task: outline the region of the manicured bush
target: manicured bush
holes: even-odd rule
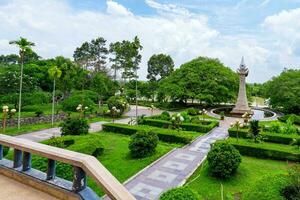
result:
[[[248,142],[245,140],[240,139],[238,142],[235,140],[229,140],[230,144],[231,144],[243,155],[267,159],[282,160],[286,161],[287,160],[299,162],[300,160],[300,153],[297,153],[297,149],[292,149],[295,147],[291,146],[281,145],[277,144],[267,143],[258,143]],[[283,147],[286,146],[285,148]]]
[[[69,98],[65,99],[62,103],[62,109],[65,111],[71,111],[76,112],[76,109],[79,104],[83,105],[83,107],[84,107],[88,106],[91,111],[95,106],[93,100],[88,97],[83,96],[76,94],[72,94]]]
[[[158,140],[159,140],[157,135],[153,132],[138,131],[138,132],[133,135],[132,134],[131,140],[129,144],[129,147],[132,157],[137,158],[141,158],[146,157],[153,154],[155,151],[156,146],[157,148]]]
[[[169,112],[165,111],[163,111],[160,116],[161,118],[161,120],[170,120],[171,116]]]
[[[69,118],[60,124],[61,128],[62,136],[71,135],[83,135],[88,134],[89,126],[87,120],[80,118]]]
[[[236,171],[238,167],[241,162],[241,156],[238,150],[236,149],[231,145],[225,142],[218,142],[216,143],[215,143],[210,151],[207,156],[208,166],[209,164],[209,169],[213,176],[224,179],[227,179],[231,177]]]
[[[107,100],[108,109],[109,107],[110,111],[114,106],[117,110],[121,110],[120,111],[118,114],[120,117],[128,107],[128,104],[125,98],[121,96],[113,96],[111,97]]]
[[[210,131],[211,130],[215,127],[219,125],[219,122],[217,121],[210,121],[208,125],[194,124],[188,123],[184,123],[180,124],[180,128],[181,126],[182,130],[189,131],[193,131],[205,133]],[[169,128],[172,124],[171,122],[163,120],[147,118],[144,118],[142,124],[163,128]]]
[[[37,117],[40,117],[45,113],[41,110],[37,110],[35,113],[36,118]]]
[[[297,127],[294,126],[291,120],[287,120],[286,124],[285,124],[281,130],[281,132],[279,133],[286,134],[296,134],[298,132]]]
[[[104,131],[108,132],[124,134],[125,135],[132,135],[136,133],[138,131],[144,131],[148,132],[151,131],[157,134],[158,137],[160,141],[162,141],[172,143],[181,143],[186,144],[190,143],[193,139],[199,135],[194,132],[182,131],[180,131],[157,128],[149,126],[144,126],[138,125],[140,126],[135,126],[124,124],[111,123],[107,123],[102,125]]]
[[[267,142],[283,144],[287,144],[288,145],[292,143],[294,139],[296,139],[300,138],[300,136],[296,134],[283,134],[266,132],[262,132],[261,135],[263,139],[263,141]],[[239,132],[239,138],[251,138],[251,133],[250,135],[248,129],[240,129]],[[228,131],[230,137],[236,137],[236,129],[234,128],[230,128]]]
[[[283,116],[278,118],[278,120],[283,122],[287,122],[288,119],[290,119],[294,124],[299,125],[300,125],[300,116],[295,114],[287,114],[289,115],[285,115]]]
[[[199,110],[195,108],[189,108],[186,110],[189,115],[194,116],[199,114]]]
[[[200,200],[200,196],[195,192],[189,188],[187,187],[178,187],[180,188],[176,188],[169,190],[161,195],[160,198],[160,200]]]

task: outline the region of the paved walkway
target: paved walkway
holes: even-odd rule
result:
[[[49,139],[50,138],[54,136],[57,137],[61,136],[60,128],[56,127],[54,128],[46,129],[32,132],[16,136],[18,138],[26,139],[31,141],[38,142]],[[130,111],[125,114],[128,117],[121,119],[115,120],[116,123],[121,123],[128,124],[129,121],[133,118],[135,118],[136,112],[136,107],[132,105]],[[149,108],[141,106],[138,106],[138,114],[139,116],[144,115],[149,116],[153,114],[153,115],[159,114],[163,111],[156,109],[154,110],[152,114],[151,110]],[[102,130],[102,124],[107,123],[109,122],[101,121],[99,122],[91,123],[90,126],[89,132],[97,132]]]
[[[51,196],[38,190],[14,180],[0,174],[0,192],[1,194],[0,199],[3,200],[58,200],[58,199]]]
[[[205,159],[207,154],[210,149],[210,145],[217,140],[226,138],[228,135],[227,131],[230,126],[230,123],[236,120],[235,118],[226,118],[225,120],[220,122],[220,126],[216,128],[208,134],[200,137],[190,144],[182,148],[177,149],[168,154],[157,162],[147,168],[125,183],[126,188],[139,200],[149,200],[158,199],[161,193],[168,190],[168,189],[183,185],[189,177]]]

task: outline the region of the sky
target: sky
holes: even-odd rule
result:
[[[21,36],[27,38],[36,44],[34,50],[45,59],[61,55],[71,58],[75,49],[85,41],[89,41],[100,36],[105,38],[108,43],[124,40],[132,40],[136,35],[140,38],[143,48],[141,52],[143,58],[138,73],[141,79],[145,79],[147,72],[147,62],[151,55],[160,53],[169,54],[174,60],[176,67],[199,56],[205,56],[219,59],[225,65],[234,70],[238,68],[242,56],[246,57],[245,62],[250,71],[248,82],[264,82],[277,75],[285,68],[300,68],[300,0],[25,0],[0,0],[0,54],[18,53],[17,48],[9,45],[9,41],[17,39]]]

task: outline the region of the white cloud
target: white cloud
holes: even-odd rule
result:
[[[208,25],[208,16],[191,13],[187,10],[178,6],[170,4],[160,4],[153,0],[147,0],[146,3],[153,8],[157,9],[159,14],[155,16],[139,16],[135,15],[129,10],[115,1],[107,0],[107,8],[105,12],[73,10],[71,6],[64,1],[58,0],[45,0],[41,1],[37,0],[13,0],[6,4],[0,7],[0,54],[13,52],[17,53],[17,49],[9,46],[8,41],[23,36],[36,43],[35,49],[41,56],[46,58],[61,55],[71,57],[75,48],[85,41],[101,36],[108,40],[108,43],[123,40],[132,40],[137,35],[141,40],[143,47],[142,53],[143,59],[140,66],[139,75],[144,79],[147,73],[146,64],[150,56],[156,53],[163,53],[170,54],[173,58],[177,66],[198,56],[206,56],[217,57],[223,62],[234,69],[238,67],[241,56],[245,56],[246,62],[251,70],[249,78],[250,82],[257,81],[264,81],[271,77],[275,73],[279,73],[278,68],[274,69],[270,67],[274,64],[274,54],[253,38],[241,35],[224,36]]]

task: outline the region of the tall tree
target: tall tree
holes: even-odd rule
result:
[[[53,80],[53,87],[52,102],[52,116],[51,120],[52,122],[52,126],[54,123],[54,112],[55,100],[55,96],[56,80],[59,79],[61,77],[62,71],[56,66],[52,66],[54,67],[50,68],[48,72],[50,76]]]
[[[22,95],[22,91],[23,75],[23,70],[25,57],[26,51],[27,53],[32,52],[32,51],[31,47],[35,45],[34,43],[29,41],[25,38],[22,38],[22,36],[19,40],[11,41],[8,43],[10,44],[18,46],[19,50],[20,59],[21,63],[20,81],[19,94],[19,100],[18,117],[18,129],[20,129],[20,125],[21,111]]]
[[[141,46],[140,41],[137,36],[136,36],[132,42],[124,40],[121,42],[117,42],[110,45],[110,52],[114,54],[114,57],[110,59],[112,63],[112,67],[114,71],[114,78],[116,79],[117,74],[117,70],[121,69],[123,70],[122,74],[122,78],[126,79],[125,80],[133,78],[137,77],[136,76],[136,72],[139,67],[138,66],[141,61],[142,55],[141,57],[140,51],[143,47]]]
[[[107,56],[109,52],[107,48],[106,47],[106,41],[103,37],[99,37],[99,38],[94,39],[89,42],[84,42],[81,46],[76,49],[73,55],[75,62],[82,66],[85,69],[91,69],[95,72],[103,72],[108,73],[106,66],[107,61]]]
[[[187,63],[183,64],[180,68],[176,70],[169,76],[160,82],[160,86],[158,90],[160,97],[170,97],[173,101],[177,101],[186,102],[190,99],[192,100],[197,99],[202,102],[208,104],[228,102],[233,102],[236,96],[238,88],[238,78],[237,74],[233,72],[230,68],[224,66],[219,60],[202,57],[199,57]]]
[[[274,77],[269,81],[264,84],[265,96],[266,97],[270,99],[270,105],[275,108],[280,110],[286,113],[294,113],[300,115],[300,70],[294,69],[285,69],[279,76],[275,77]]]
[[[174,70],[174,63],[172,59],[169,55],[162,54],[159,54],[151,56],[148,62],[148,72],[147,79],[149,79],[151,81],[159,81],[170,75]]]

